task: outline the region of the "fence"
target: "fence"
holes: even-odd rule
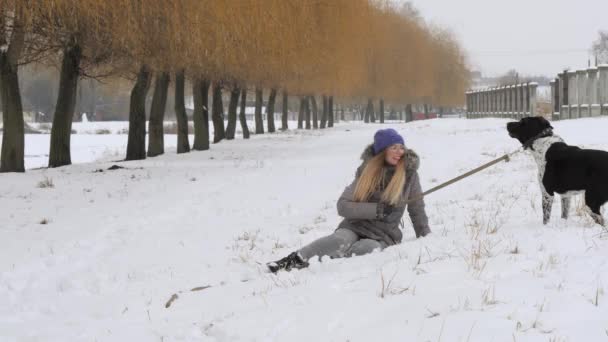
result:
[[[567,70],[560,74],[551,83],[551,93],[553,113],[553,120],[568,119],[572,119],[584,117],[591,117],[603,115],[608,115],[608,65],[599,65],[599,66],[582,70],[572,71]]]
[[[494,117],[518,119],[527,116],[532,116],[536,115],[537,99],[537,92],[538,84],[533,82],[490,88],[480,90],[470,91],[466,92],[467,118],[475,118]]]

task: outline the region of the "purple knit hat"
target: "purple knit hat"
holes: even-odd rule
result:
[[[378,154],[386,148],[394,144],[400,144],[404,145],[404,140],[402,136],[398,134],[398,132],[391,128],[381,129],[376,132],[374,136],[374,141],[373,146],[374,154]]]

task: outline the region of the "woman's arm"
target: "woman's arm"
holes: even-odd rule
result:
[[[377,219],[378,203],[370,202],[356,202],[353,200],[357,179],[355,179],[350,185],[345,188],[337,203],[338,214],[347,219]]]
[[[417,237],[424,236],[430,232],[430,229],[428,225],[428,218],[425,211],[425,204],[422,198],[417,201],[408,204],[407,209],[415,231]],[[418,174],[416,171],[411,177],[410,181],[411,183],[411,187],[408,199],[414,198],[420,195],[422,192]]]

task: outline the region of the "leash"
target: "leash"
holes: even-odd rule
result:
[[[529,148],[533,149],[532,145],[537,139],[553,135],[552,128],[550,127],[545,129],[535,136],[529,139],[523,144],[521,148],[511,153],[506,154],[501,157],[491,161],[450,180],[432,188],[413,198],[409,199],[405,202],[406,205],[417,201],[421,199],[427,195],[450,185],[454,183],[470,176],[489,167],[502,161],[508,162],[511,156],[515,154],[523,151]]]
[[[405,203],[406,205],[417,201],[421,199],[427,195],[448,186],[472,175],[487,168],[500,162],[504,161],[508,162],[512,155],[523,151],[523,147],[511,153],[502,156],[465,173],[441,184],[434,187],[413,198],[408,199]]]

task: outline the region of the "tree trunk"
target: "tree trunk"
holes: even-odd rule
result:
[[[245,139],[249,139],[250,135],[250,133],[247,124],[245,112],[246,105],[247,89],[246,87],[243,87],[241,94],[240,112],[239,117],[243,134],[243,138]]]
[[[376,121],[376,115],[375,113],[373,101],[370,98],[370,114],[369,112],[370,117],[370,121],[371,123],[375,123]]]
[[[319,128],[318,117],[318,108],[315,96],[313,95],[309,97],[309,101],[312,108],[312,120],[314,130]]]
[[[81,49],[76,43],[65,48],[63,52],[63,56],[58,95],[51,131],[49,161],[49,167],[57,167],[71,164],[70,146],[71,130],[74,113],[76,99],[78,79],[82,54]],[[145,159],[145,127],[144,130],[144,149],[143,153]]]
[[[95,120],[96,113],[97,95],[97,88],[96,81],[94,80],[90,80],[90,89],[92,94],[91,99],[89,103],[88,110],[87,110],[90,114],[91,115],[87,118],[91,121]]]
[[[177,125],[177,154],[190,152],[190,150],[188,131],[188,120],[185,105],[184,91],[185,85],[185,79],[184,70],[182,69],[176,73],[175,82],[174,106]]]
[[[341,105],[340,108],[340,120],[344,121],[345,120],[345,116],[344,113],[345,113],[343,105]]]
[[[264,132],[262,113],[263,99],[263,89],[256,87],[255,92],[255,129],[256,127],[255,133],[258,134],[263,134]]]
[[[3,114],[3,125],[1,155],[0,168],[0,172],[24,172],[24,119],[18,77],[18,62],[22,52],[24,43],[24,33],[20,26],[15,22],[15,28],[13,32],[9,46],[7,50],[0,50],[0,95]]]
[[[193,95],[194,109],[193,114],[194,136],[193,150],[197,150],[201,151],[209,149],[209,116],[208,103],[209,97],[208,97],[210,82],[205,79],[196,79],[193,85]]]
[[[74,109],[72,121],[78,122],[82,122],[82,112],[83,104],[82,106],[83,98],[83,94],[84,82],[80,82],[80,86],[79,87],[77,82],[76,93],[75,109]]]
[[[277,90],[273,88],[270,93],[268,100],[267,109],[267,118],[268,132],[271,133],[275,132],[274,114]]]
[[[226,139],[231,140],[235,138],[235,134],[237,117],[237,112],[238,102],[240,94],[240,88],[235,84],[230,91],[230,100],[228,108],[228,123],[226,131]]]
[[[312,129],[311,128],[311,111],[310,107],[309,98],[308,96],[304,96],[305,106],[305,124],[306,122],[305,128],[308,130]]]
[[[424,111],[425,119],[429,119],[429,106],[426,104],[424,104]]]
[[[333,127],[334,123],[334,111],[333,100],[333,96],[329,96],[328,103],[328,127]]]
[[[384,106],[384,100],[382,99],[380,99],[379,108],[379,115],[380,123],[384,123],[385,119]]]
[[[303,127],[304,118],[305,114],[305,96],[301,96],[303,97],[300,97],[300,106],[298,116],[298,129],[302,129]]]
[[[288,94],[286,90],[283,91],[282,104],[282,125],[281,130],[285,131],[286,130],[288,129]]]
[[[321,120],[320,124],[320,128],[322,129],[326,128],[327,123],[328,107],[328,99],[326,95],[323,95],[322,98],[323,103],[322,108]]]
[[[1,71],[2,75],[0,80],[1,90],[3,117],[2,146],[0,172],[24,172],[24,124],[23,113],[19,88],[17,70],[10,70],[5,60],[6,56],[1,56]]]
[[[334,123],[338,123],[340,121],[340,117],[339,113],[340,109],[339,110],[339,105],[336,104],[334,108],[333,103],[333,98],[332,100],[332,106],[334,115],[333,117]]]
[[[145,140],[146,136],[146,113],[145,106],[146,98],[151,82],[151,70],[145,65],[143,65],[137,75],[136,81],[131,91],[129,113],[129,124],[127,150],[125,160],[140,160],[146,158]]]
[[[222,89],[220,83],[216,82],[213,88],[213,97],[212,114],[212,118],[214,129],[214,138],[213,142],[217,143],[225,138],[224,119],[223,110],[222,93]]]
[[[373,103],[371,98],[369,98],[368,101],[366,108],[364,122],[366,123],[373,122]]]
[[[149,131],[148,138],[148,148],[147,157],[153,157],[164,153],[164,118],[168,93],[168,88],[170,80],[168,72],[162,72],[156,76],[154,93],[151,106],[148,130]]]
[[[413,115],[412,106],[411,104],[407,104],[405,110],[405,123],[413,121]]]

